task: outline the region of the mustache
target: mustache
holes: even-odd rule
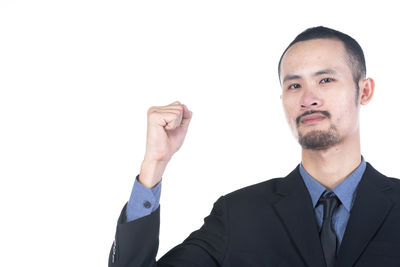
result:
[[[329,119],[331,118],[331,114],[327,111],[320,111],[312,110],[308,110],[296,118],[296,125],[299,126],[300,122],[301,119],[305,116],[316,113],[320,113],[321,114]]]

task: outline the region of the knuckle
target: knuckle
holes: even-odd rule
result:
[[[152,113],[155,107],[153,106],[152,106],[147,110],[147,114],[148,114]]]

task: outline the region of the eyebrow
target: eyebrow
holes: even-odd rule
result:
[[[340,74],[336,71],[332,69],[324,69],[319,71],[318,71],[313,74],[313,78],[314,77],[322,75],[327,74],[339,75]],[[282,83],[284,83],[291,80],[300,79],[303,77],[299,75],[286,75],[284,78]]]

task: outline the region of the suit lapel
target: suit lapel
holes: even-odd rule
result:
[[[278,202],[274,203],[274,207],[294,244],[305,262],[307,266],[325,266],[317,225],[310,195],[301,177],[298,165],[287,177],[277,184],[277,193],[283,197]]]
[[[336,266],[352,266],[361,254],[363,250],[380,227],[393,205],[393,202],[383,192],[391,189],[389,179],[377,171],[367,162],[367,166],[359,185],[356,197],[340,248]]]

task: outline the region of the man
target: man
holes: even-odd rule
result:
[[[278,72],[282,87],[281,98],[287,120],[302,149],[302,162],[286,177],[273,179],[235,191],[219,198],[201,228],[193,233],[181,244],[174,248],[156,262],[158,243],[160,182],[167,163],[182,144],[193,114],[186,106],[177,101],[166,106],[152,107],[148,110],[147,144],[145,156],[133,188],[131,198],[120,215],[115,239],[110,253],[109,266],[208,266],[274,266],[313,266],[318,267],[345,266],[400,266],[400,180],[384,176],[367,163],[361,155],[359,121],[360,106],[366,104],[371,100],[374,90],[374,80],[365,77],[366,72],[364,56],[361,48],[355,40],[346,34],[324,27],[315,27],[307,30],[297,36],[284,52],[279,63]]]

